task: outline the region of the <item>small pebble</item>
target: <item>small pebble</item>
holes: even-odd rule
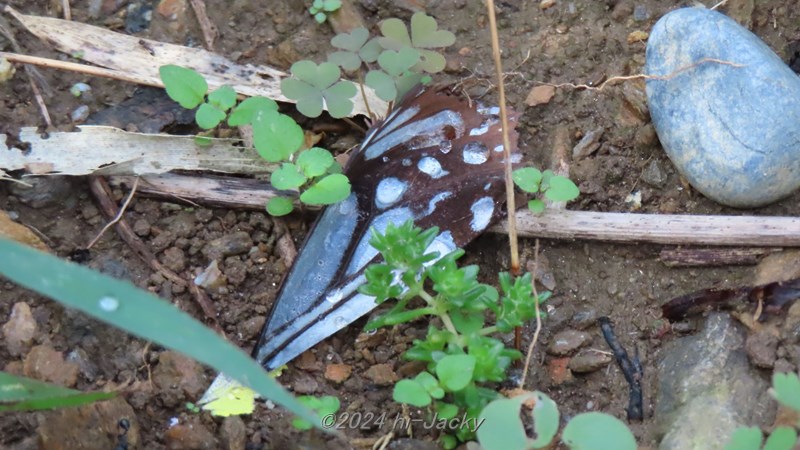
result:
[[[650,19],[651,15],[646,5],[635,5],[633,12],[633,17],[635,21],[644,21]]]
[[[572,152],[573,160],[577,161],[588,157],[600,147],[600,139],[604,132],[604,128],[600,127],[587,133],[574,147]]]
[[[86,105],[82,105],[77,108],[70,113],[71,120],[75,123],[81,123],[85,121],[88,117],[90,113],[90,108]]]
[[[390,364],[375,364],[368,369],[363,375],[377,385],[382,386],[390,385],[396,382],[399,379]]]
[[[551,338],[551,342],[547,349],[547,352],[553,355],[565,355],[570,354],[582,347],[590,343],[592,339],[590,335],[586,332],[569,329],[559,332]]]
[[[613,359],[611,355],[595,351],[582,351],[571,359],[568,365],[569,369],[576,373],[588,373],[593,372],[602,368],[609,364]]]

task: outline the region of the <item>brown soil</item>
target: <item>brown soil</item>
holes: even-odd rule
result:
[[[665,213],[799,215],[798,194],[766,208],[744,212],[719,206],[687,187],[660,147],[648,119],[641,85],[634,83],[610,87],[601,92],[560,88],[547,104],[527,108],[524,100],[536,82],[594,84],[612,76],[639,73],[644,63],[645,43],[627,41],[630,32],[648,31],[662,14],[692,2],[652,0],[558,0],[552,8],[541,10],[537,2],[501,1],[497,6],[509,102],[522,114],[520,146],[528,159],[538,166],[551,167],[561,147],[570,152],[581,136],[602,126],[601,146],[592,156],[570,163],[570,175],[581,186],[582,196],[570,209],[629,212],[636,208],[625,198],[634,191],[641,192],[641,211]],[[658,437],[652,423],[652,404],[655,391],[655,362],[662,344],[659,304],[672,297],[709,286],[747,284],[753,275],[750,268],[730,267],[707,269],[668,268],[657,258],[662,246],[543,241],[540,246],[557,283],[528,387],[546,392],[557,401],[565,418],[587,410],[600,410],[624,419],[629,387],[616,365],[557,384],[548,372],[554,359],[544,351],[554,333],[574,326],[573,316],[578,312],[610,317],[622,344],[632,353],[637,348],[644,367],[645,421],[631,424],[640,446],[656,448]],[[199,399],[199,389],[185,386],[187,374],[201,376],[200,390],[215,376],[209,369],[190,368],[170,377],[163,349],[110,328],[8,282],[0,282],[0,316],[4,322],[16,301],[29,303],[38,328],[32,344],[50,347],[82,363],[73,386],[83,390],[116,387],[133,410],[140,430],[140,448],[223,448],[230,440],[230,421],[188,411],[184,404]],[[210,262],[201,251],[207,242],[239,230],[249,233],[259,252],[228,257],[220,265],[229,283],[211,296],[226,335],[242,348],[251,348],[286,268],[275,243],[287,231],[299,247],[312,217],[290,217],[285,226],[261,213],[201,208],[136,197],[125,217],[131,225],[140,222],[143,238],[162,261],[191,277]],[[412,339],[424,334],[427,324],[419,322],[366,336],[354,325],[319,345],[290,365],[279,381],[297,392],[337,395],[344,409],[395,417],[401,408],[391,400],[391,387],[385,380],[415,372],[415,367],[399,357]],[[299,0],[276,2],[206,0],[208,15],[221,31],[216,51],[240,62],[270,64],[285,69],[296,59],[323,60],[333,33],[328,24],[316,25]],[[445,52],[449,63],[441,82],[461,82],[472,96],[496,100],[487,21],[483,2],[430,0],[424,10],[457,36],[457,44]],[[0,184],[0,208],[18,214],[19,222],[37,228],[57,255],[65,257],[86,245],[104,224],[84,180],[76,178],[54,203],[36,209],[20,202],[7,184]],[[71,129],[70,112],[85,103],[93,113],[132,97],[137,86],[69,73],[42,70],[53,91],[46,104],[58,129]],[[86,265],[132,282],[159,295],[198,318],[205,318],[190,294],[153,272],[110,230],[91,251]],[[346,448],[353,444],[318,434],[293,432],[286,413],[260,406],[254,415],[242,417],[247,448]],[[800,12],[779,0],[758,1],[752,16],[752,29],[788,62],[800,31]],[[21,73],[0,87],[0,112],[5,130],[43,124],[28,83]],[[484,282],[496,282],[496,273],[508,266],[505,236],[484,235],[468,247],[465,262],[480,264]],[[41,413],[20,413],[0,416],[0,448],[29,448],[40,424],[49,419]],[[203,39],[190,11],[181,27],[154,12],[152,25],[136,35],[178,44],[199,45]],[[362,0],[355,3],[372,28],[389,16],[408,19],[423,3],[415,1]],[[214,437],[208,447],[179,445],[169,428],[172,417]],[[119,29],[124,12],[90,18],[85,2],[75,2],[72,19]],[[10,4],[24,13],[60,17],[54,2],[13,0]],[[51,57],[59,55],[21,30],[16,36],[27,53]],[[19,372],[27,353],[13,354],[0,345],[0,367]],[[351,366],[352,374],[341,384],[326,379],[325,368],[333,363]],[[381,437],[390,427],[347,430],[350,439]],[[92,85],[92,99],[74,98],[68,89],[78,81]],[[335,149],[360,138],[353,134],[346,136],[328,135],[322,144]],[[590,325],[591,348],[608,351],[597,326]],[[657,184],[642,174],[654,162],[666,178]],[[416,427],[413,437],[433,441],[437,432]],[[522,242],[523,254],[532,255],[533,241]],[[524,329],[524,341],[529,341],[533,329]],[[731,1],[731,9],[748,2]],[[0,50],[11,50],[1,39]]]

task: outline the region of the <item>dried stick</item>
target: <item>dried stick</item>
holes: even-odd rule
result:
[[[71,20],[71,9],[69,0],[62,0],[62,6],[64,18],[66,20]]]
[[[541,331],[542,325],[538,297],[538,293],[535,284],[535,279],[532,277],[532,287],[535,300],[534,304],[535,306],[536,327],[533,338],[527,350],[522,376],[518,385],[519,389],[523,389],[529,370],[531,359]],[[538,271],[539,239],[536,239],[535,243],[534,258],[534,268],[533,272],[534,274]]]
[[[500,55],[499,41],[493,0],[485,0],[488,12],[494,63],[498,85],[500,116],[501,120],[505,162],[505,176],[507,200],[507,210],[511,212],[516,211],[513,182],[512,177],[511,146],[508,131],[509,127],[507,113],[503,78],[502,63]],[[511,213],[508,220],[508,232],[511,257],[511,273],[518,276],[520,272],[519,254],[515,214]]]
[[[0,52],[0,57],[4,57],[11,62],[36,65],[38,66],[81,73],[89,75],[129,82],[144,85],[159,87],[164,87],[162,82],[152,82],[145,78],[134,75],[129,75],[120,71],[71,62],[33,56],[16,53]]]
[[[207,15],[204,0],[190,0],[190,4],[195,12],[196,17],[201,28],[205,42],[206,50],[214,51],[214,42],[218,34],[218,29],[210,20]]]
[[[87,250],[91,248],[102,236],[106,231],[110,227],[115,224],[121,219],[123,215],[134,195],[138,186],[140,178],[136,177],[132,186],[129,194],[123,204],[114,218],[106,224],[96,236],[86,247]]]
[[[133,231],[125,219],[121,218],[115,225],[120,236],[151,269],[160,273],[173,283],[187,288],[193,295],[214,329],[224,337],[224,333],[217,319],[216,309],[202,290],[192,282],[186,280],[161,264],[156,257]],[[103,177],[90,177],[90,189],[100,205],[101,210],[108,219],[115,217],[118,212],[117,206],[111,199],[111,190]]]

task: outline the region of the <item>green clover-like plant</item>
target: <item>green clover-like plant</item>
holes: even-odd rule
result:
[[[190,109],[196,108],[203,102],[205,95],[208,90],[208,85],[204,78],[200,74],[193,70],[174,65],[164,65],[159,68],[159,73],[168,95],[172,99],[179,103],[183,108]]]
[[[374,89],[377,95],[385,101],[394,101],[401,97],[412,88],[422,81],[423,75],[410,70],[418,63],[420,56],[419,51],[410,47],[404,47],[397,51],[387,50],[380,54],[378,62],[383,70],[373,70],[367,73],[365,80],[366,84]]]
[[[356,95],[357,90],[354,84],[349,81],[340,80],[341,70],[334,64],[326,62],[318,65],[310,61],[304,60],[293,64],[291,68],[292,77],[281,80],[281,90],[286,97],[297,101],[297,109],[303,114],[311,118],[317,118],[326,106],[331,116],[335,118],[346,117],[353,109],[352,97]]]
[[[444,57],[439,53],[430,49],[447,47],[455,43],[455,34],[445,30],[438,30],[438,24],[434,18],[418,11],[411,17],[411,32],[410,36],[405,24],[400,20],[394,18],[385,20],[380,27],[383,37],[379,39],[381,46],[388,50],[398,50],[408,47],[418,50],[420,54],[420,61],[415,64],[415,71],[419,72],[424,71],[430,73],[440,72],[444,69],[446,62]]]
[[[309,8],[309,12],[320,25],[327,20],[327,13],[334,12],[342,7],[341,0],[314,0],[311,7]]]
[[[363,63],[371,63],[375,62],[383,49],[378,41],[378,38],[369,39],[369,31],[364,28],[360,27],[353,30],[349,33],[341,33],[332,38],[331,45],[341,50],[328,54],[328,62],[336,64],[346,71],[351,72],[360,68]]]
[[[340,202],[345,199],[350,195],[351,187],[348,178],[342,174],[331,174],[324,177],[304,191],[300,196],[300,200],[304,203],[310,205],[328,205]]]
[[[268,200],[266,207],[267,212],[271,215],[277,217],[285,216],[292,212],[294,208],[293,203],[291,198],[284,197],[280,196],[276,196]]]
[[[251,124],[255,118],[256,114],[260,111],[278,111],[278,105],[274,100],[264,97],[256,96],[247,98],[235,107],[228,118],[228,126],[241,126]]]

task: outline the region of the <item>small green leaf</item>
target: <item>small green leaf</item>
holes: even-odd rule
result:
[[[225,113],[209,103],[201,104],[196,113],[196,121],[199,126],[204,129],[214,129],[221,121],[225,119],[226,115]]]
[[[436,369],[436,374],[442,385],[445,389],[452,392],[461,390],[469,384],[472,378],[476,363],[475,357],[468,355],[447,355],[437,362]]]
[[[400,76],[410,69],[419,61],[420,53],[416,49],[409,47],[405,47],[397,51],[391,50],[387,50],[380,54],[378,61],[379,65],[390,75],[394,77]]]
[[[439,382],[433,375],[426,371],[422,371],[416,376],[414,380],[418,383],[425,388],[432,398],[439,399],[443,398],[446,392],[440,387]]]
[[[459,410],[459,408],[455,404],[443,402],[436,402],[437,417],[440,419],[444,419],[448,420],[455,417]]]
[[[544,212],[546,208],[546,206],[544,202],[540,199],[533,199],[528,202],[528,208],[535,214],[540,214]]]
[[[483,425],[477,429],[477,439],[484,450],[526,449],[530,441],[526,434],[524,426],[520,418],[520,410],[522,403],[529,397],[525,396],[519,396],[512,399],[503,398],[492,401],[480,412],[479,421]]]
[[[618,419],[610,415],[597,412],[590,412],[577,415],[565,426],[562,432],[562,439],[571,450],[637,450],[637,445],[633,435],[626,425]]]
[[[353,72],[361,67],[362,62],[357,53],[346,51],[337,51],[328,54],[328,58],[327,61],[331,63],[336,64],[346,71]]]
[[[296,100],[298,111],[311,118],[319,117],[325,105],[333,118],[346,117],[352,110],[353,105],[350,99],[358,93],[355,85],[348,81],[339,81],[341,71],[337,65],[327,62],[317,65],[310,61],[300,61],[293,64],[291,70],[293,77],[282,80],[281,85],[282,92],[286,97]]]
[[[325,13],[323,12],[318,12],[314,14],[314,18],[317,23],[320,24],[324,23],[326,21],[327,17]]]
[[[280,190],[285,190],[294,189],[300,186],[306,182],[306,178],[295,164],[289,163],[283,163],[280,168],[276,170],[271,174],[270,181],[274,188]]]
[[[539,391],[534,391],[535,403],[532,414],[533,416],[533,424],[536,434],[536,438],[531,442],[531,446],[536,449],[547,447],[556,435],[559,427],[559,412],[556,403],[546,395]]]
[[[288,157],[300,148],[304,141],[303,129],[291,117],[269,110],[261,110],[256,113],[253,125],[253,140],[257,151],[261,157],[270,162],[277,162],[288,159]]]
[[[324,0],[323,3],[323,9],[328,12],[332,12],[337,10],[341,8],[342,4],[341,5],[341,0]]]
[[[781,373],[777,372],[773,374],[773,382],[774,396],[778,402],[796,411],[800,412],[800,380],[797,374],[793,373]]]
[[[273,100],[265,97],[258,96],[248,98],[243,101],[233,110],[228,119],[228,126],[239,126],[252,123],[258,111],[278,111],[278,104]]]
[[[301,153],[300,154],[297,159],[297,164],[302,170],[306,177],[310,178],[319,176],[325,174],[328,169],[335,161],[333,156],[328,150],[318,147],[314,147]]]
[[[763,437],[761,430],[757,427],[740,427],[734,431],[729,442],[725,445],[724,450],[760,450]]]
[[[331,41],[332,46],[355,53],[359,51],[369,38],[369,31],[365,28],[359,27],[354,29],[349,33],[345,32],[336,35]]]
[[[183,108],[192,109],[198,106],[203,100],[208,88],[206,81],[200,74],[193,70],[174,65],[166,65],[159,68],[159,73],[169,97],[180,104]]]
[[[224,85],[208,94],[208,102],[214,106],[224,111],[228,110],[236,104],[236,92],[231,86]]]
[[[350,183],[346,176],[341,174],[332,174],[326,176],[303,192],[300,197],[301,202],[311,205],[324,205],[333,204],[343,200],[350,195]]]
[[[323,95],[330,115],[334,118],[342,118],[347,116],[353,111],[353,103],[351,99],[356,95],[357,91],[355,84],[349,81],[341,81],[323,91]]]
[[[580,192],[577,186],[568,178],[563,176],[555,175],[549,179],[549,187],[545,192],[545,196],[552,201],[569,201],[573,200],[579,196]]]
[[[384,71],[380,70],[373,70],[368,72],[365,78],[365,83],[374,90],[379,97],[380,98],[386,101],[394,101],[397,97],[397,91],[394,79]]]
[[[0,372],[0,412],[17,411],[28,411],[76,406],[112,398],[117,395],[113,392],[82,392],[28,378],[17,376],[4,372]]]
[[[430,405],[432,400],[426,389],[414,380],[404,379],[395,384],[393,392],[393,398],[396,402],[408,404],[418,407],[424,407]]]
[[[292,212],[293,208],[293,203],[291,199],[284,197],[271,197],[267,203],[266,208],[268,213],[273,216],[278,217],[286,215]]]
[[[781,426],[772,431],[772,432],[767,439],[763,450],[789,450],[793,449],[797,441],[797,433],[793,427]]]
[[[205,147],[210,146],[213,142],[211,138],[207,136],[196,135],[194,139],[195,144],[201,147]]]
[[[447,47],[455,43],[455,35],[451,32],[444,30],[438,30],[438,25],[435,19],[422,12],[416,12],[411,19],[411,38],[413,46],[419,48],[432,48]]]
[[[537,169],[530,167],[517,169],[512,172],[512,179],[517,186],[524,191],[530,193],[536,193],[539,191],[539,187],[542,177],[542,173]]]

